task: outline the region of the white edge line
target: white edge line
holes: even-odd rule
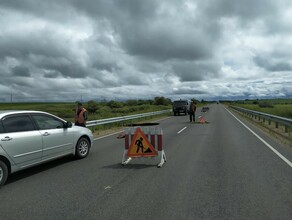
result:
[[[124,131],[122,130],[120,131],[106,135],[100,137],[94,138],[94,141],[97,140],[111,136],[122,132]]]
[[[225,108],[233,117],[237,120],[246,128],[253,134],[261,141],[271,150],[279,157],[285,162],[292,168],[292,163],[280,153],[269,144],[263,139],[253,131],[246,125],[241,121],[233,114],[227,109]]]
[[[188,127],[184,127],[184,128],[177,132],[177,134],[179,134],[187,128]]]

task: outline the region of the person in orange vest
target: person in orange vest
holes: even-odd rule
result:
[[[189,116],[190,114],[190,122],[195,122],[195,117],[196,107],[196,103],[195,103],[192,101],[190,105]]]
[[[75,116],[75,125],[79,126],[86,127],[87,114],[87,110],[84,108],[83,107],[81,102],[77,102],[77,104]]]

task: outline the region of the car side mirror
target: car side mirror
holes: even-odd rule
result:
[[[72,127],[72,123],[68,121],[65,123],[64,129],[65,128],[71,128]]]

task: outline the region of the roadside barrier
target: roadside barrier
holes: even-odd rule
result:
[[[119,135],[118,138],[125,138],[124,147],[125,147],[122,160],[122,165],[128,164],[132,159],[137,158],[144,158],[148,157],[155,158],[159,160],[158,167],[162,167],[162,166],[166,161],[166,156],[163,147],[163,132],[161,128],[157,127],[143,127],[140,126],[136,127],[130,127],[125,129],[122,135]]]
[[[292,119],[288,118],[281,117],[265,113],[251,110],[239,107],[233,106],[228,106],[244,114],[253,119],[260,121],[262,120],[265,124],[266,120],[267,120],[269,127],[272,123],[270,122],[274,122],[276,130],[277,129],[279,128],[279,124],[282,124],[284,127],[284,132],[288,134],[288,136],[290,136],[289,131],[291,134],[292,120]]]
[[[149,117],[157,115],[165,114],[170,112],[173,110],[171,109],[167,109],[169,110],[164,110],[160,111],[152,112],[137,114],[133,115],[123,116],[113,118],[109,118],[97,120],[91,121],[87,121],[86,126],[87,127],[92,127],[100,125],[108,124],[125,121],[141,118]]]

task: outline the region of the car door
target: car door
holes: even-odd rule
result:
[[[32,114],[32,117],[36,123],[40,132],[42,136],[43,142],[43,156],[42,160],[46,160],[50,159],[67,154],[70,154],[74,152],[74,138],[73,133],[70,128],[65,128],[64,121],[50,115],[42,114]]]
[[[2,125],[4,129],[4,133],[0,133],[0,144],[3,149],[8,155],[10,158],[18,167],[23,168],[40,162],[42,157],[42,138],[40,132],[36,128],[32,120],[28,114],[22,115],[13,115],[7,116],[1,120]]]

